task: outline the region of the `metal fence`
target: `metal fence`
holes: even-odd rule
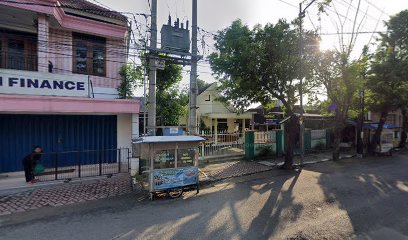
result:
[[[117,149],[93,150],[59,152],[44,153],[41,158],[40,163],[45,167],[45,171],[35,176],[41,181],[63,180],[77,178],[90,177],[106,175],[111,175],[121,173],[128,173],[130,165],[130,150],[127,148],[121,148]]]
[[[254,132],[254,143],[257,144],[267,144],[276,143],[276,131],[269,131],[267,132]]]
[[[314,140],[325,139],[326,137],[326,129],[322,129],[320,130],[311,130],[311,139]]]
[[[228,133],[222,132],[216,133],[206,132],[202,132],[200,135],[206,139],[206,141],[200,145],[200,157],[205,158],[216,156],[226,156],[231,155],[244,154],[244,137],[242,133]]]
[[[216,143],[243,143],[243,133],[239,132],[234,133],[220,132],[217,133],[211,132],[202,131],[200,135],[201,136],[208,140],[205,142]]]

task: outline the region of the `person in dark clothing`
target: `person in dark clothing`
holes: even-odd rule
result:
[[[36,163],[40,160],[42,151],[42,149],[40,146],[36,146],[33,150],[31,154],[30,154],[25,157],[24,158],[22,162],[23,163],[26,181],[28,183],[34,183],[34,173],[33,173]]]

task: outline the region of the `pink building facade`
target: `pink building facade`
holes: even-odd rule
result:
[[[121,82],[120,70],[127,60],[128,19],[119,13],[108,10],[84,0],[25,0],[24,3],[10,2],[0,2],[0,144],[0,173],[21,170],[21,159],[36,145],[42,145],[45,152],[95,150],[123,148],[131,148],[131,139],[139,135],[138,125],[140,101],[119,99],[117,89]],[[76,129],[83,129],[75,134],[62,134]],[[51,125],[56,126],[54,132],[49,132],[46,127]],[[41,126],[45,126],[45,131],[39,131]],[[21,134],[17,129],[25,129]]]

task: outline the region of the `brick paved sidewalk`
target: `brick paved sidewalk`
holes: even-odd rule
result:
[[[200,177],[200,181],[204,182],[209,181],[219,180],[228,178],[242,176],[271,170],[273,167],[262,165],[254,161],[236,161],[232,162],[228,162],[208,165],[200,169],[201,172]]]
[[[62,185],[47,187],[43,187],[3,196],[0,196],[0,216],[20,212],[37,209],[44,207],[53,207],[99,199],[122,195],[132,192],[132,188],[129,175],[119,175],[111,178],[107,178],[74,183],[66,183]]]
[[[271,170],[277,166],[284,164],[284,157],[278,158],[272,158],[255,161],[237,161],[212,164],[200,168],[200,181],[204,182],[220,180],[228,178],[243,176]],[[308,154],[304,156],[304,163],[309,164],[327,161],[331,160],[331,152],[322,152],[320,153],[314,153]],[[353,152],[343,152],[340,156],[344,158],[353,156]],[[300,156],[294,156],[294,164],[300,164]]]

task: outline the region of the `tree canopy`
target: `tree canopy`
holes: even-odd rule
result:
[[[313,32],[306,32],[304,39],[304,61],[301,61],[299,50],[299,29],[294,25],[282,19],[275,24],[268,24],[263,27],[258,25],[251,29],[240,20],[233,21],[232,25],[221,31],[215,39],[217,52],[210,55],[211,68],[218,78],[222,95],[233,105],[238,109],[244,109],[252,103],[259,102],[265,105],[277,99],[283,103],[287,115],[291,117],[289,129],[298,129],[297,117],[294,113],[294,107],[299,98],[300,78],[306,77],[303,86],[304,92],[308,92],[314,85],[311,69],[308,65],[314,63],[317,58],[318,50],[318,36]],[[291,165],[294,143],[296,139],[296,131],[287,132],[292,135],[286,139],[290,142],[286,155],[287,159],[285,165]]]
[[[370,110],[380,113],[380,120],[373,140],[370,145],[370,151],[373,152],[379,140],[382,129],[389,112],[399,109],[405,110],[408,103],[408,15],[408,9],[393,16],[386,23],[387,29],[387,33],[381,34],[380,42],[376,50],[371,59],[369,74],[366,87],[369,91],[369,106]]]
[[[230,100],[234,106],[240,109],[248,107],[251,103],[256,102],[267,103],[279,99],[288,110],[292,111],[294,104],[297,102],[299,89],[299,80],[302,75],[308,75],[307,71],[301,74],[299,70],[301,62],[299,56],[299,32],[292,24],[288,23],[284,20],[280,20],[274,25],[268,23],[265,27],[257,26],[251,30],[248,26],[244,25],[241,20],[235,20],[231,26],[221,31],[216,39],[215,47],[219,51],[210,55],[210,63],[213,71],[218,77],[221,84],[220,88],[224,96]],[[309,31],[306,40],[305,56],[306,60],[311,60],[317,56],[312,54],[317,52],[317,36]],[[307,91],[313,85],[308,77],[304,83],[304,90]],[[303,61],[308,65],[312,61]],[[306,66],[303,69],[311,69]]]
[[[134,93],[133,93],[136,88],[136,87],[140,86],[143,81],[143,70],[142,66],[135,66],[131,64],[126,64],[121,67],[121,69],[119,73],[121,75],[122,79],[121,83],[117,88],[120,100],[121,99],[130,99],[134,97]]]
[[[159,124],[165,126],[178,126],[180,117],[187,114],[186,106],[188,102],[188,94],[186,89],[180,89],[178,85],[182,79],[182,67],[174,64],[168,63],[164,70],[157,70],[157,92],[156,96],[157,108],[157,115],[159,119]]]

